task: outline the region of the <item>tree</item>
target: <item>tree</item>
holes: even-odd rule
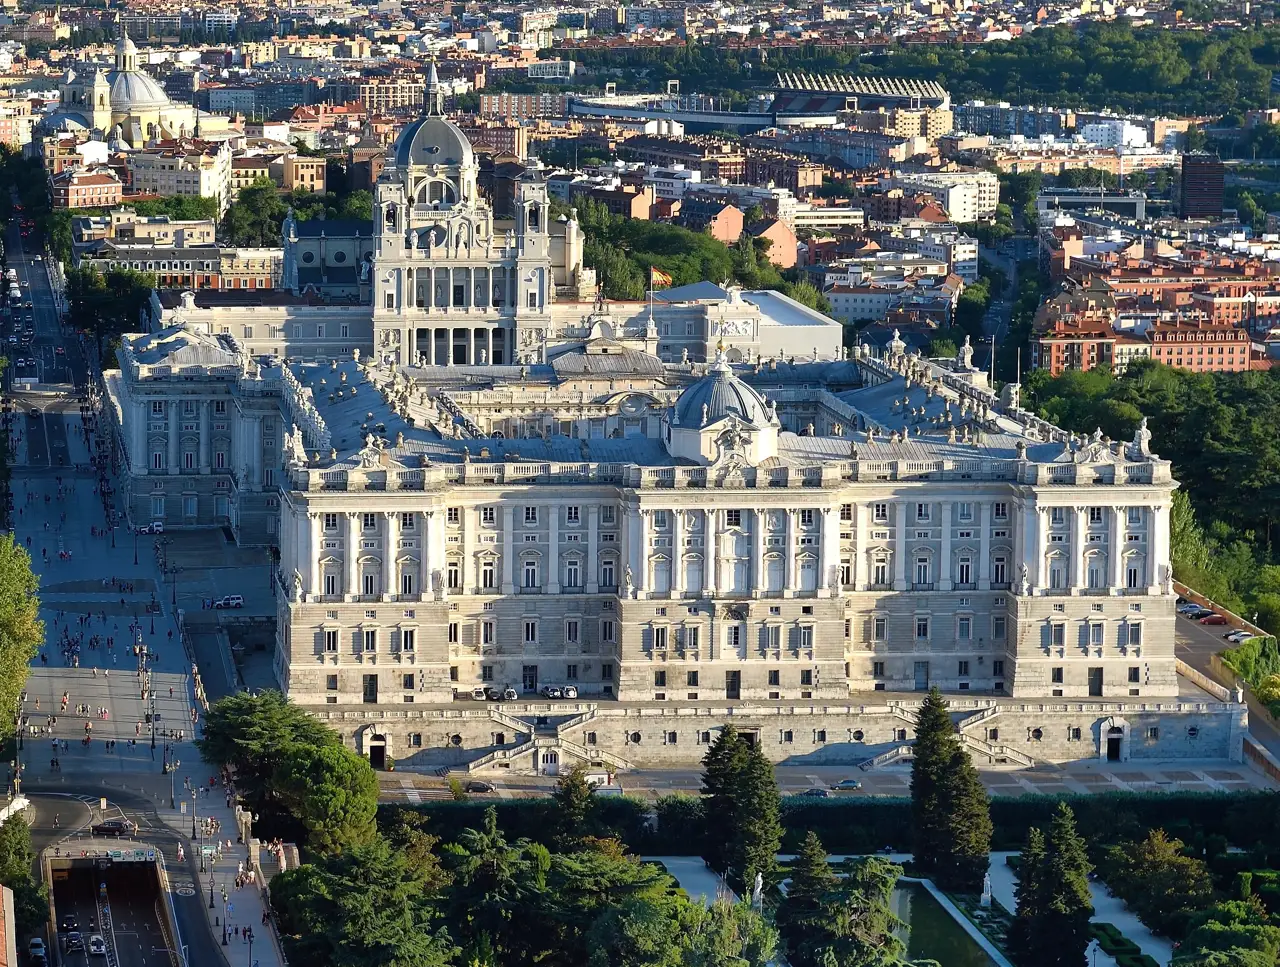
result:
[[[790,951],[794,952],[799,950],[806,935],[823,921],[823,902],[826,896],[835,886],[837,879],[828,862],[826,850],[815,832],[809,829],[791,869],[791,876],[786,885],[786,894],[778,908],[775,918],[781,936]]]
[[[939,689],[935,686],[930,691],[918,711],[910,783],[913,834],[913,857],[916,867],[928,876],[934,873],[947,853],[944,793],[944,788],[955,745],[954,735],[955,729]]]
[[[800,937],[790,951],[790,961],[793,967],[887,967],[899,964],[906,947],[894,932],[903,925],[892,913],[890,905],[893,889],[903,869],[880,857],[864,857],[841,865],[842,878],[823,897],[820,916]]]
[[[1280,954],[1280,929],[1257,896],[1250,895],[1246,899],[1218,902],[1190,919],[1186,938],[1179,947],[1180,954],[1174,965],[1182,966],[1184,956],[1190,962],[1198,963],[1214,955],[1231,954],[1241,963],[1249,963],[1254,955],[1262,955],[1268,965],[1273,965]]]
[[[560,778],[552,795],[558,837],[563,842],[570,843],[586,834],[586,824],[592,801],[593,792],[586,780],[586,769],[579,765]]]
[[[695,923],[685,936],[682,967],[765,967],[773,962],[778,946],[778,935],[763,916],[745,903],[732,904],[724,900],[718,900],[709,907],[694,906],[695,912],[701,911]]]
[[[280,198],[278,189],[269,179],[259,178],[253,184],[241,189],[237,198],[228,208],[223,220],[223,232],[228,243],[234,246],[259,247],[271,247],[280,245],[281,229],[287,209]]]
[[[780,798],[771,765],[757,746],[748,744],[731,726],[725,726],[704,757],[703,789],[707,836],[705,855],[713,868],[725,874],[740,889],[750,889],[757,874],[768,875],[776,865],[775,856],[781,841]]]
[[[783,832],[780,816],[781,808],[780,794],[772,766],[757,743],[749,746],[744,770],[735,795],[734,838],[728,857],[728,868],[735,881],[745,891],[750,889],[758,874],[767,879],[776,867],[776,856],[781,844]]]
[[[1026,843],[1020,855],[1015,889],[1016,913],[1008,934],[1009,951],[1018,964],[1034,967],[1039,963],[1041,948],[1039,930],[1048,902],[1045,887],[1047,855],[1043,830],[1032,826],[1028,831]]]
[[[375,819],[379,795],[377,775],[363,757],[341,745],[331,743],[322,745],[297,745],[273,778],[273,785],[284,805],[306,827],[308,848],[320,853],[338,853],[369,844],[376,834]]]
[[[38,580],[32,572],[28,554],[11,533],[0,538],[0,707],[12,709],[17,707],[30,670],[30,665],[44,641],[44,625],[39,616]],[[0,735],[12,736],[14,727],[13,721],[6,715]]]
[[[911,785],[916,864],[946,889],[973,892],[980,888],[987,864],[992,828],[989,813],[989,800],[975,768],[959,741],[945,701],[935,685],[918,711]]]
[[[0,883],[14,892],[14,913],[19,934],[23,936],[39,933],[49,916],[48,890],[43,883],[37,882],[32,872],[36,859],[29,826],[21,814],[11,817],[0,825]]]
[[[702,793],[704,797],[703,808],[707,838],[704,853],[711,867],[721,873],[725,872],[733,831],[731,826],[736,810],[734,797],[736,779],[743,772],[747,751],[746,744],[732,725],[726,725],[714,739],[703,759]]]
[[[268,690],[257,694],[237,693],[225,697],[214,704],[206,715],[204,736],[196,743],[205,760],[234,771],[241,796],[251,810],[258,813],[284,810],[274,782],[287,760],[303,746],[341,745],[340,736],[299,707],[291,703],[278,691]]]
[[[1061,802],[1051,822],[1047,846],[1042,830],[1034,827],[1029,830],[1027,844],[1021,856],[1018,877],[1016,918],[1009,936],[1010,947],[1018,963],[1031,967],[1084,967],[1086,950],[1090,941],[1088,924],[1093,912],[1087,877],[1092,868],[1086,854],[1084,843],[1076,830],[1073,812]]]
[[[284,871],[272,881],[271,897],[287,956],[291,962],[336,967],[448,967],[459,952],[440,922],[433,904],[434,897],[400,854],[392,850],[384,839],[376,840],[325,860]]]
[[[1127,842],[1110,848],[1106,855],[1107,882],[1112,891],[1126,901],[1143,922],[1155,932],[1179,936],[1192,915],[1208,906],[1212,898],[1212,881],[1204,861],[1184,855],[1182,841],[1168,837],[1163,829],[1154,829],[1143,842]]]

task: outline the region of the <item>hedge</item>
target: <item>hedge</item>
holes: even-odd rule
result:
[[[1021,849],[1030,826],[1047,826],[1058,803],[1064,800],[1074,809],[1080,834],[1095,847],[1128,839],[1142,839],[1150,829],[1160,828],[1189,842],[1198,834],[1222,837],[1245,849],[1261,839],[1280,843],[1280,830],[1273,818],[1280,810],[1280,793],[1262,791],[1230,793],[1111,793],[1096,795],[1003,797],[991,799],[994,850]],[[806,831],[814,830],[831,853],[871,853],[886,847],[904,851],[911,847],[911,811],[906,797],[846,797],[837,799],[782,800],[783,852],[796,853]],[[591,819],[592,831],[616,835],[634,852],[650,855],[699,855],[701,838],[700,810],[694,797],[669,796],[654,804],[626,796],[595,799]],[[553,832],[550,798],[488,801],[433,801],[412,806],[382,807],[415,809],[429,817],[428,830],[445,840],[454,840],[466,828],[481,828],[484,810],[496,808],[500,825],[510,839],[524,837],[544,843]]]
[[[1098,941],[1103,951],[1114,957],[1140,955],[1141,951],[1137,944],[1124,936],[1113,924],[1104,922],[1096,922],[1089,925],[1091,933]]]

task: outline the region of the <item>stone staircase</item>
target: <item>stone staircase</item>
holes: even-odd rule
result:
[[[913,757],[913,744],[900,744],[858,764],[858,768],[865,772],[906,759]]]

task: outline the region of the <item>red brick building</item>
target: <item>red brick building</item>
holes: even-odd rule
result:
[[[121,181],[114,171],[106,168],[88,169],[67,169],[51,177],[52,204],[55,209],[77,209],[115,206],[121,203],[123,188]]]

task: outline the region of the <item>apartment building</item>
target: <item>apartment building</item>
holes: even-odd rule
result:
[[[75,209],[101,207],[108,207],[121,203],[123,187],[117,174],[110,168],[103,166],[95,166],[88,168],[68,168],[49,178],[53,209]]]
[[[220,212],[225,211],[232,199],[232,152],[227,142],[207,142],[186,139],[159,142],[156,146],[131,153],[127,158],[135,190],[141,193],[165,196],[183,195],[216,199]]]

